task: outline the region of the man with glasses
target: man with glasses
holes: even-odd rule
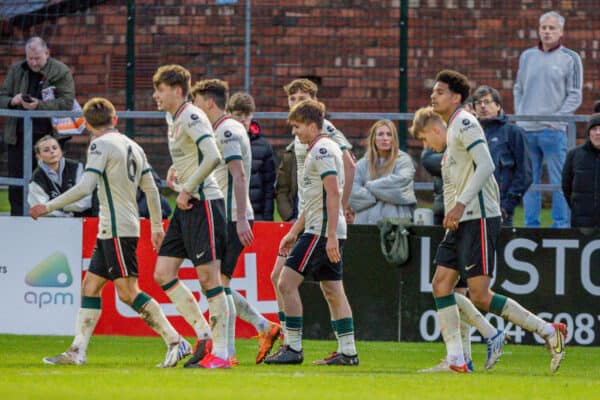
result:
[[[477,88],[472,96],[475,113],[484,131],[495,167],[494,174],[500,190],[500,203],[502,215],[502,225],[506,227],[512,227],[514,210],[532,182],[531,164],[524,130],[516,125],[510,123],[502,108],[500,93],[494,88],[484,85]]]

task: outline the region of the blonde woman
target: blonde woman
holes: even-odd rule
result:
[[[358,161],[351,195],[349,202],[351,207],[355,214],[354,224],[375,224],[381,219],[394,217],[405,218],[411,218],[416,205],[416,198],[414,190],[414,180],[415,168],[411,158],[408,154],[400,150],[397,130],[392,121],[383,119],[374,123],[369,132],[365,156]]]

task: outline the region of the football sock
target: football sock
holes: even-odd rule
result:
[[[269,321],[262,316],[247,300],[247,299],[235,290],[231,290],[231,294],[234,302],[236,311],[238,316],[243,320],[253,325],[258,332],[263,332],[269,328]]]
[[[137,295],[132,304],[132,308],[137,312],[138,312],[142,320],[151,328],[163,338],[167,346],[171,344],[176,343],[180,340],[180,336],[166,318],[159,304],[147,294],[142,292]]]
[[[213,348],[212,353],[217,357],[223,359],[227,359],[228,352],[227,345],[228,340],[227,339],[229,320],[229,309],[227,300],[222,286],[218,286],[205,292],[208,301],[213,337]]]
[[[497,330],[482,314],[467,297],[459,293],[455,293],[455,297],[456,303],[459,308],[461,320],[476,328],[483,337],[483,338],[488,339],[496,335]]]
[[[447,359],[450,364],[463,366],[465,364],[460,331],[460,319],[458,306],[457,306],[454,294],[435,298],[435,302],[442,335],[447,351]]]
[[[355,343],[354,333],[353,318],[349,317],[350,318],[345,318],[335,321],[335,325],[337,329],[338,341],[338,351],[345,355],[349,356],[353,356],[357,354]]]
[[[336,352],[339,353],[341,352],[341,347],[340,343],[339,338],[337,327],[337,320],[330,320],[331,324],[337,343],[337,348]]]
[[[101,297],[94,297],[82,296],[82,303],[81,307],[78,311],[75,330],[75,337],[69,350],[76,352],[81,355],[85,355],[89,341],[93,333],[95,327],[101,315]]]
[[[282,311],[278,311],[278,318],[280,322],[281,330],[281,331],[285,338],[286,332],[286,320],[285,313]]]
[[[162,288],[175,306],[177,310],[194,330],[198,339],[208,339],[212,338],[212,333],[210,328],[200,309],[199,305],[189,288],[182,283],[177,278],[171,282],[162,286]]]
[[[529,331],[538,333],[540,336],[545,337],[554,333],[554,329],[551,324],[543,320],[523,307],[518,303],[512,299],[495,293],[490,304],[490,312],[500,316],[521,327]]]
[[[235,355],[235,335],[236,311],[236,307],[234,303],[234,299],[232,295],[232,291],[226,287],[225,290],[228,306],[229,313],[228,330],[227,341],[228,357],[231,357]]]
[[[302,351],[302,340],[303,316],[294,317],[296,316],[286,316],[286,329],[285,344],[289,345],[292,350],[298,351]]]
[[[461,321],[460,322],[460,332],[463,351],[465,361],[472,360],[471,349],[471,330],[470,332],[471,325],[465,321],[462,312],[460,314]]]

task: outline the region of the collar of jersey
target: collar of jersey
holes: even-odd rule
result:
[[[173,116],[173,120],[175,121],[181,114],[185,109],[187,106],[191,104],[189,101],[184,101],[177,110]]]
[[[449,127],[452,123],[456,117],[463,108],[462,106],[459,106],[453,113],[450,118],[447,125]]]
[[[215,130],[225,121],[231,118],[232,118],[232,116],[228,114],[224,114],[219,118],[217,119],[213,125],[213,130]]]
[[[328,136],[324,134],[320,134],[314,139],[313,140],[309,145],[308,150],[309,151],[313,148],[316,143],[320,140],[327,137]]]

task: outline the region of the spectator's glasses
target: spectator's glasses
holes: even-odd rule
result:
[[[475,106],[487,106],[495,102],[492,100],[486,99],[482,99],[484,100],[474,101],[473,104]]]

